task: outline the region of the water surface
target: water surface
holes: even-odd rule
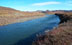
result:
[[[29,42],[29,41],[31,42],[30,39],[31,37],[33,38],[32,36],[35,35],[36,33],[40,33],[42,31],[47,29],[52,29],[53,27],[58,26],[59,22],[60,22],[60,20],[59,17],[55,15],[46,15],[46,17],[38,18],[38,19],[33,19],[34,20],[26,21],[26,22],[22,22],[22,23],[15,23],[15,24],[10,24],[5,26],[0,26],[0,45],[27,45],[27,43],[26,42]],[[27,38],[28,38],[28,41],[27,41]],[[30,37],[30,38],[29,38]],[[25,44],[24,43],[25,43]]]

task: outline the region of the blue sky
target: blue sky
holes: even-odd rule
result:
[[[30,11],[43,10],[72,10],[72,0],[0,0],[0,6],[8,7],[12,8],[23,11]]]

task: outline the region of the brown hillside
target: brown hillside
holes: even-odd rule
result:
[[[44,14],[39,12],[24,12],[16,10],[11,8],[5,7],[0,7],[0,25],[4,25],[13,23],[22,22],[29,20],[31,20],[37,18],[44,17]]]

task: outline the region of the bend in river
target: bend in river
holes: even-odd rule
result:
[[[46,15],[46,17],[35,19],[21,23],[10,24],[5,26],[0,26],[0,45],[29,45],[26,43],[27,42],[26,38],[27,40],[27,38],[32,36],[32,35],[36,35],[35,34],[47,29],[54,29],[52,28],[58,26],[58,25],[60,21],[59,17],[55,15]],[[28,41],[30,41],[30,38],[29,39]],[[25,42],[25,44],[23,43]]]

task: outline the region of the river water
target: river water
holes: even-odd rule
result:
[[[36,34],[41,33],[46,30],[49,29],[50,30],[54,28],[52,27],[57,27],[60,21],[59,17],[55,15],[46,15],[46,17],[42,17],[42,18],[35,19],[28,21],[20,23],[11,24],[3,26],[0,26],[0,45],[31,45],[31,44],[34,39]]]

